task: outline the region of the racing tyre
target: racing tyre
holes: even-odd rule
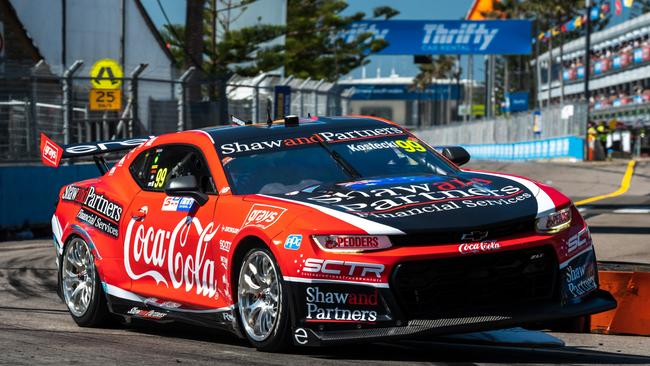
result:
[[[109,314],[106,300],[98,273],[95,267],[94,258],[88,245],[83,239],[75,237],[66,245],[62,256],[60,273],[61,279],[61,291],[65,302],[73,319],[81,327],[98,327],[106,324],[109,319]]]
[[[268,352],[277,352],[287,349],[290,343],[290,334],[288,300],[288,296],[283,287],[282,275],[272,254],[269,250],[262,248],[254,248],[245,255],[239,270],[237,291],[240,325],[247,338],[258,350]]]

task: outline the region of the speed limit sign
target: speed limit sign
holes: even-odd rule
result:
[[[90,103],[90,110],[98,111],[119,110],[121,109],[121,90],[97,89],[91,89],[89,97]]]

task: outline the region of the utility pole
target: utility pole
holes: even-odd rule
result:
[[[590,119],[590,92],[589,88],[590,70],[590,45],[591,23],[591,0],[586,0],[586,27],[585,44],[584,81],[584,90],[586,106],[585,136],[585,150],[583,151],[588,152],[588,142],[589,138],[588,133],[588,126]],[[589,154],[585,153],[585,160]]]
[[[547,87],[548,97],[546,105],[549,108],[551,104],[552,94],[552,90],[553,68],[553,35],[551,32],[548,42],[548,53],[549,57],[548,58],[547,81]]]
[[[467,120],[472,120],[473,116],[472,114],[473,104],[473,88],[474,84],[473,73],[473,55],[469,54],[468,57],[468,77],[469,87],[467,100]]]

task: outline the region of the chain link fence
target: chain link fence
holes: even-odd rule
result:
[[[559,137],[573,136],[584,137],[586,133],[587,104],[573,104],[573,113],[567,113],[566,108],[564,117],[561,110],[566,106],[555,105],[541,110],[541,120],[538,133],[534,133],[532,112],[523,112],[493,119],[471,122],[461,122],[439,127],[417,130],[416,134],[432,145],[478,145],[521,142]]]
[[[277,88],[283,88],[283,98],[289,99],[281,110],[282,114],[313,115],[345,115],[349,97],[338,85],[319,80],[286,78],[272,74],[263,74],[250,78],[234,76],[225,82],[225,93],[228,103],[218,100],[220,80],[209,79],[191,68],[172,80],[139,77],[147,65],[142,65],[132,70],[124,70],[125,76],[120,78],[121,106],[119,110],[96,111],[90,109],[91,77],[76,74],[82,63],[75,63],[60,75],[53,72],[51,67],[41,61],[35,65],[24,65],[0,76],[0,162],[35,161],[39,156],[39,133],[43,132],[61,144],[68,144],[166,133],[188,129],[227,124],[231,121],[218,117],[233,115],[242,120],[255,122],[266,121],[267,114],[276,115]],[[228,109],[225,113],[220,113],[222,108]]]

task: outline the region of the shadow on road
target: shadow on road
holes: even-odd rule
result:
[[[498,346],[487,344],[470,344],[458,342],[417,340],[405,340],[401,341],[334,346],[318,348],[294,348],[288,351],[289,355],[269,354],[269,359],[280,359],[287,356],[303,358],[304,362],[318,364],[318,360],[342,361],[393,361],[397,362],[458,363],[471,365],[477,363],[539,363],[562,364],[574,363],[587,364],[650,364],[650,357],[610,352],[604,352],[593,349],[573,347],[526,347]],[[246,342],[229,333],[200,327],[194,327],[182,324],[152,324],[142,321],[137,321],[128,326],[130,331],[169,338],[178,338],[215,344],[214,350],[218,352],[219,344],[238,347],[240,352],[258,352]]]

